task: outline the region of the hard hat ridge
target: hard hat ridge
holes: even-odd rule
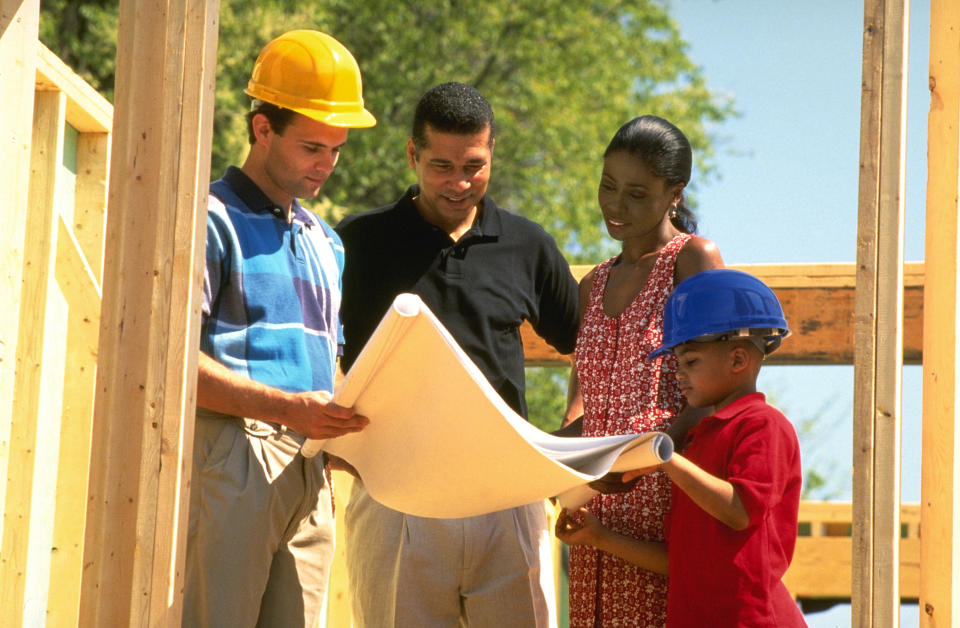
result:
[[[686,342],[730,339],[740,337],[760,340],[756,344],[766,355],[778,348],[781,340],[790,334],[780,303],[772,290],[756,277],[744,272],[730,269],[714,269],[700,272],[682,281],[668,298],[664,312],[662,345],[649,354],[648,359],[653,359],[669,352],[678,345]]]
[[[364,128],[376,125],[375,117],[363,107],[361,72],[353,55],[336,39],[322,32],[311,30],[294,30],[281,35],[266,45],[258,57],[245,93],[256,99],[288,109],[329,125],[352,128]]]

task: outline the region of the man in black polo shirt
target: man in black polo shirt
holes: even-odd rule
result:
[[[553,239],[537,224],[498,208],[485,193],[490,176],[494,143],[493,111],[479,91],[460,83],[445,83],[428,90],[417,106],[406,156],[419,181],[394,204],[344,219],[337,228],[347,250],[341,313],[346,341],[342,365],[348,370],[396,295],[408,291],[420,296],[505,400],[517,412],[525,417],[523,348],[518,327],[528,319],[540,335],[563,354],[574,350],[577,327],[577,285]],[[540,571],[541,556],[549,561],[549,534],[543,502],[465,519],[431,519],[402,514],[376,503],[357,482],[346,511],[347,555],[354,617],[360,626],[451,626],[461,621],[474,626],[547,626],[555,619],[553,595],[545,595],[541,582],[553,582],[550,562]]]

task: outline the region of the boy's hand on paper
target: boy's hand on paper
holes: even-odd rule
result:
[[[628,479],[624,477],[625,473],[610,472],[602,477],[589,483],[588,486],[597,491],[604,494],[623,493],[631,491],[637,482],[639,475]]]
[[[662,463],[660,464],[628,471],[623,473],[623,482],[635,482],[639,477],[653,473],[662,470]]]

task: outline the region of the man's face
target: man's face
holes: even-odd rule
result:
[[[417,173],[420,190],[416,203],[418,209],[425,220],[443,229],[456,239],[470,228],[475,218],[490,179],[492,160],[492,149],[489,127],[479,133],[466,135],[438,132],[427,126],[425,130],[426,146],[417,151],[412,139],[408,142],[407,151],[409,164]]]
[[[348,132],[346,128],[330,126],[298,114],[281,134],[275,134],[264,116],[255,117],[254,122],[258,143],[262,143],[266,153],[264,168],[270,190],[263,191],[276,202],[278,197],[309,199],[315,197],[336,166],[341,148],[345,144]]]

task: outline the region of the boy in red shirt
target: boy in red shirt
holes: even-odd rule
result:
[[[648,359],[673,352],[678,361],[677,379],[690,406],[712,408],[712,414],[702,419],[686,436],[681,452],[657,468],[625,472],[623,481],[660,469],[672,479],[672,505],[666,521],[666,543],[630,539],[603,527],[590,512],[562,513],[556,527],[558,537],[570,544],[588,544],[653,571],[669,574],[667,627],[738,626],[805,627],[803,616],[781,580],[793,556],[801,482],[800,450],[794,428],[782,413],[766,403],[763,394],[756,391],[756,380],[764,356],[776,349],[789,331],[779,303],[770,289],[754,276],[738,271],[723,269],[700,272],[678,285],[668,300],[664,316],[664,342]]]

